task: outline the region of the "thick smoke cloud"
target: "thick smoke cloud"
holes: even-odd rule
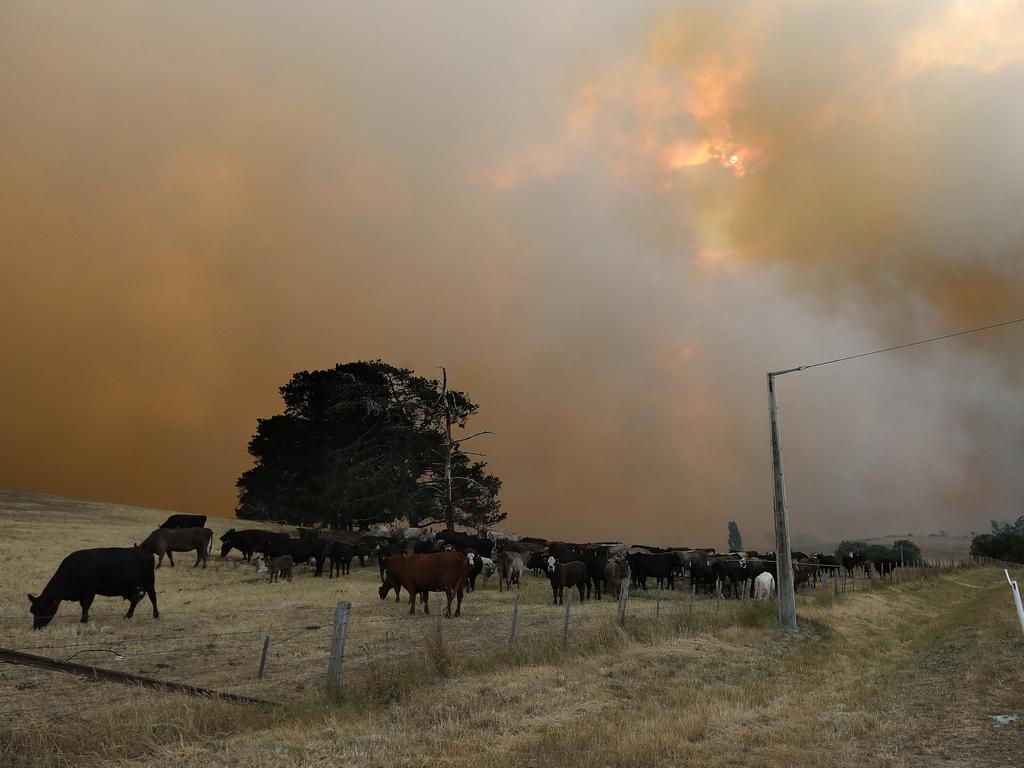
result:
[[[9,2],[0,13],[0,216],[2,285],[0,485],[190,510],[228,514],[255,420],[278,410],[276,389],[295,370],[376,356],[427,373],[442,363],[483,406],[479,424],[498,432],[485,450],[503,479],[511,529],[553,536],[724,544],[726,519],[737,519],[749,546],[765,546],[771,506],[764,372],[1022,314],[1021,223],[1024,15],[1014,3],[706,3],[683,4],[549,4],[404,6],[309,4],[301,11],[270,3],[76,6]],[[1023,488],[1020,330],[1010,329],[780,379],[787,479],[796,529],[821,537],[984,527],[991,517],[1016,517]]]

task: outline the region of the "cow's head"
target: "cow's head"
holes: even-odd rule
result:
[[[392,585],[389,579],[385,579],[385,580],[381,585],[379,589],[379,596],[381,600],[386,599],[389,593],[392,588]]]
[[[27,594],[28,598],[31,604],[30,611],[33,617],[33,629],[40,630],[47,626],[54,617],[57,611],[60,602],[59,598],[37,597],[31,594]]]
[[[222,544],[220,556],[222,558],[226,558],[227,555],[232,548],[231,542],[227,541],[222,537],[221,539],[223,543]]]
[[[554,573],[556,569],[557,565],[557,559],[553,556],[548,556],[546,563],[546,569],[548,573]]]
[[[475,564],[475,558],[478,556],[473,552],[469,550],[466,554],[470,567],[473,568]]]

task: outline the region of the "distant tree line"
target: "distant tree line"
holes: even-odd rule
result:
[[[877,544],[868,544],[862,541],[850,540],[844,540],[836,547],[835,556],[840,559],[851,552],[863,554],[865,559],[874,562],[886,560],[894,560],[898,562],[909,563],[922,559],[921,551],[917,544],[911,541],[905,539],[894,542],[891,547]]]
[[[972,556],[988,557],[1009,562],[1024,563],[1024,515],[1012,522],[991,521],[992,533],[977,536],[972,540],[971,551]]]
[[[506,518],[498,499],[502,481],[460,444],[458,436],[449,440],[448,423],[463,431],[479,409],[465,392],[447,391],[438,380],[416,376],[412,371],[377,361],[338,364],[333,369],[297,372],[280,390],[284,403],[284,413],[260,420],[248,447],[255,464],[237,480],[239,502],[235,514],[244,519],[285,521],[301,525],[319,524],[342,529],[364,529],[374,524],[401,522],[413,527],[444,522],[449,511],[448,490],[450,486],[451,514],[455,523],[474,528],[488,527]]]

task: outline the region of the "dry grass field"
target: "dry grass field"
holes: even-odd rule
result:
[[[66,603],[46,631],[32,632],[25,591],[40,592],[63,555],[82,547],[129,545],[140,540],[167,515],[157,511],[1,492],[0,646],[273,700],[277,706],[242,705],[104,683],[7,664],[0,666],[0,765],[358,766],[652,766],[698,764],[705,766],[1019,766],[1024,764],[1024,723],[998,727],[989,715],[1024,712],[1024,645],[1002,572],[993,568],[935,569],[888,584],[858,584],[859,592],[805,594],[798,605],[804,631],[790,638],[773,631],[773,606],[699,599],[692,605],[684,592],[631,600],[625,631],[616,628],[611,599],[572,607],[569,642],[562,647],[563,609],[552,607],[546,579],[525,578],[515,649],[508,649],[512,599],[492,582],[466,598],[461,619],[408,618],[406,602],[379,601],[375,565],[338,579],[316,578],[302,567],[292,582],[271,585],[233,555],[225,562],[214,556],[207,569],[192,569],[188,555],[156,572],[161,618],[155,622],[145,600],[128,623],[123,601],[97,597],[90,625],[79,624],[77,605]],[[330,703],[323,694],[333,608],[340,599],[353,602],[342,701]],[[273,642],[264,680],[255,679],[264,635]],[[236,521],[213,517],[208,524],[218,536]]]

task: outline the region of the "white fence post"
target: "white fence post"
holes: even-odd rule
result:
[[[1013,595],[1018,616],[1022,631],[1024,631],[1024,605],[1022,605],[1022,601],[1018,584],[1016,580],[1011,580],[1007,569],[1004,569],[1004,573],[1011,588]]]

